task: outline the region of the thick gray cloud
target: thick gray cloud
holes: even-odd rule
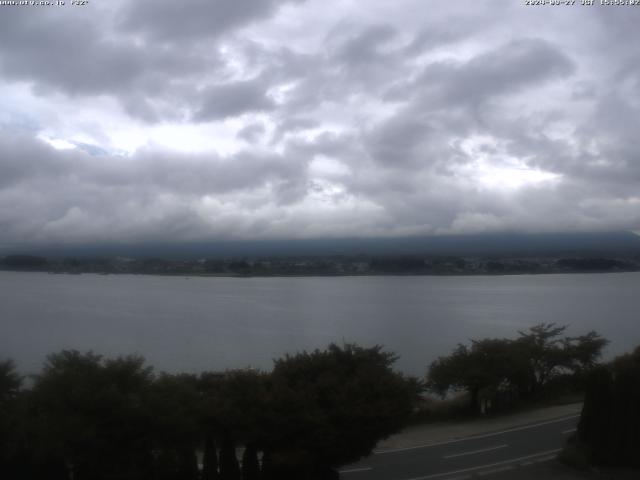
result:
[[[352,2],[250,0],[241,2],[145,0],[72,8],[2,7],[0,14],[0,220],[0,243],[16,242],[341,236],[513,230],[532,231],[609,229],[640,230],[640,158],[636,144],[640,113],[640,44],[634,41],[640,10],[623,7],[528,8],[502,2],[475,2],[371,1],[365,8]]]
[[[38,12],[25,8],[8,11],[4,7],[0,22],[0,39],[2,43],[0,58],[0,67],[4,77],[30,81],[41,87],[42,90],[59,88],[71,94],[81,94],[112,90],[120,86],[127,87],[150,66],[143,49],[137,48],[114,39],[110,40],[103,36],[104,32],[95,28],[95,23],[79,16],[66,17],[56,12]]]
[[[194,120],[199,121],[204,121],[222,119],[243,114],[248,112],[252,112],[270,110],[275,107],[274,102],[266,95],[264,82],[260,79],[257,79],[221,85],[211,86],[199,93],[198,97],[202,104],[201,108],[197,110],[194,116]]]
[[[199,42],[203,40],[218,36],[251,22],[259,20],[273,13],[279,5],[289,2],[300,3],[305,0],[288,0],[284,2],[276,0],[244,0],[240,2],[231,2],[223,0],[190,0],[187,4],[170,0],[141,0],[129,4],[123,9],[120,27],[127,31],[139,32],[149,37],[154,41],[166,42],[176,40],[194,40]]]
[[[99,156],[76,150],[57,150],[41,141],[33,141],[24,136],[0,141],[0,169],[3,173],[0,189],[0,223],[4,226],[5,240],[16,241],[27,232],[39,241],[61,241],[67,238],[79,240],[97,240],[102,235],[125,234],[143,240],[151,240],[156,233],[181,238],[200,238],[210,233],[225,234],[229,218],[217,219],[217,212],[226,211],[225,203],[232,209],[258,210],[270,204],[275,207],[286,205],[297,198],[291,189],[306,189],[306,163],[276,154],[242,151],[226,157],[209,154],[181,154],[176,152],[141,150],[131,157]],[[189,229],[178,234],[171,222],[184,213],[189,221]],[[248,215],[247,224],[263,220]],[[243,194],[251,190],[254,196]]]
[[[449,108],[458,104],[472,106],[491,100],[496,96],[503,96],[534,85],[539,88],[546,80],[566,76],[572,72],[573,68],[570,60],[557,49],[548,43],[538,39],[519,39],[492,51],[478,55],[467,62],[460,64],[453,62],[438,62],[428,65],[412,84],[401,86],[402,91],[427,97],[422,101]]]

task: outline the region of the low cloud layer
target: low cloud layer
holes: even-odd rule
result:
[[[476,2],[371,1],[365,10],[357,2],[267,1],[226,2],[193,0],[188,7],[171,1],[143,1],[77,7],[0,7],[0,245],[30,243],[381,236],[498,231],[574,231],[620,229],[640,231],[640,157],[637,134],[640,123],[640,44],[634,41],[640,8],[587,6],[536,8],[496,1]]]

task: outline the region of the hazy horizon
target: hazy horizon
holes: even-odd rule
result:
[[[0,261],[3,257],[22,254],[42,256],[52,258],[74,257],[83,258],[93,257],[112,258],[116,257],[177,259],[226,258],[281,258],[310,257],[323,258],[337,257],[432,256],[452,255],[463,256],[556,256],[640,255],[640,236],[633,232],[623,232],[517,233],[510,232],[429,236],[325,238],[309,239],[265,239],[229,241],[204,241],[196,242],[162,241],[135,243],[121,243],[55,244],[0,245]]]

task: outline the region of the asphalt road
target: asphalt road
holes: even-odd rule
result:
[[[580,415],[573,415],[567,417],[472,437],[435,444],[391,450],[379,451],[357,463],[343,468],[340,472],[342,480],[461,480],[474,477],[489,479],[493,476],[516,468],[534,465],[554,459],[565,443],[569,434],[575,430]]]

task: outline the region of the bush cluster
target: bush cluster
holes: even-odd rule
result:
[[[51,480],[182,480],[324,479],[338,478],[334,468],[366,456],[379,440],[401,429],[411,413],[419,392],[419,382],[391,370],[396,357],[378,347],[365,348],[349,345],[330,345],[326,350],[287,356],[276,361],[271,373],[248,370],[198,374],[155,374],[142,358],[133,356],[109,359],[90,353],[66,351],[51,355],[30,388],[24,388],[12,362],[0,363],[0,477],[9,480],[44,478]]]
[[[589,375],[583,409],[577,435],[578,446],[582,448],[591,464],[602,465],[640,467],[640,346],[634,352],[619,357],[609,364],[600,366]]]

